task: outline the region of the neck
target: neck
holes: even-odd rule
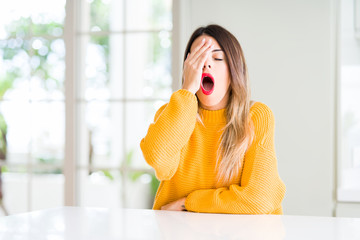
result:
[[[214,105],[210,105],[210,106],[203,104],[200,100],[200,107],[206,110],[212,110],[210,111],[218,110],[226,108],[229,98],[229,94],[227,93],[221,100],[221,101]]]

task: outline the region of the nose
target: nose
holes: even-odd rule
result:
[[[211,65],[206,62],[205,63],[203,67],[203,69],[207,69],[205,68],[211,69]]]
[[[211,69],[211,59],[208,57],[205,61],[204,63],[203,70],[207,69],[205,68]]]

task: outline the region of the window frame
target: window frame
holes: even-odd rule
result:
[[[88,37],[100,35],[122,34],[141,33],[157,33],[161,31],[167,31],[171,34],[173,34],[171,48],[171,60],[178,59],[178,56],[174,56],[174,49],[177,36],[174,30],[175,26],[171,29],[126,30],[122,31],[101,31],[97,32],[85,31],[81,31],[80,21],[86,21],[87,16],[81,16],[81,0],[74,1],[66,0],[66,12],[64,32],[64,37],[66,52],[66,56],[65,63],[66,67],[65,80],[65,102],[66,116],[65,127],[66,131],[65,136],[65,148],[64,171],[65,180],[64,203],[65,206],[80,206],[80,201],[79,190],[81,186],[79,186],[78,172],[85,168],[78,164],[80,147],[79,142],[80,137],[78,132],[80,115],[80,104],[88,101],[79,98],[79,92],[83,90],[80,82],[83,81],[79,64],[81,60],[80,41],[81,36],[87,35]],[[122,196],[123,207],[127,206],[125,195],[126,187],[126,181],[125,177],[128,173],[139,171],[153,173],[153,169],[130,167],[122,166],[120,167],[109,167],[105,170],[120,170],[122,178]],[[143,102],[160,100],[163,101],[168,101],[168,99],[156,98],[146,98],[132,99],[123,94],[123,98],[106,100],[108,102],[125,104],[131,102]],[[174,75],[179,75],[179,68],[174,68],[174,64],[172,64],[172,90],[178,89],[180,85],[180,81],[174,81]],[[123,15],[124,26],[126,23],[126,1],[123,1],[124,17]],[[126,109],[123,106],[123,114],[124,122],[122,128],[126,130],[125,113]],[[175,4],[179,5],[178,1],[172,0],[172,14],[174,14]],[[103,168],[88,167],[84,170],[90,170],[95,171]],[[126,91],[126,81],[124,81],[123,89]],[[124,145],[125,145],[126,136],[124,133],[123,140]],[[123,69],[126,69],[126,61],[124,61]],[[126,40],[124,42],[124,49],[126,49]],[[126,145],[122,147],[126,150]]]

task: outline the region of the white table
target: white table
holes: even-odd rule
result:
[[[319,239],[360,239],[360,218],[343,218],[321,217],[291,216],[259,215],[255,216],[247,215],[208,214],[185,212],[160,211],[137,209],[109,209],[66,207],[59,208],[37,211],[5,217],[0,217],[0,239],[9,240],[19,239],[40,240],[44,239],[53,240],[63,239],[70,240],[88,240],[141,239],[194,239],[198,240],[203,239],[257,239],[261,240],[268,239]]]

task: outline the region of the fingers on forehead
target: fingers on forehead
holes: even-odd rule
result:
[[[202,39],[206,39],[204,37],[200,37],[196,39],[195,40],[192,44],[190,48],[190,52],[196,51],[197,50],[201,48],[206,42],[207,41],[202,41]]]

